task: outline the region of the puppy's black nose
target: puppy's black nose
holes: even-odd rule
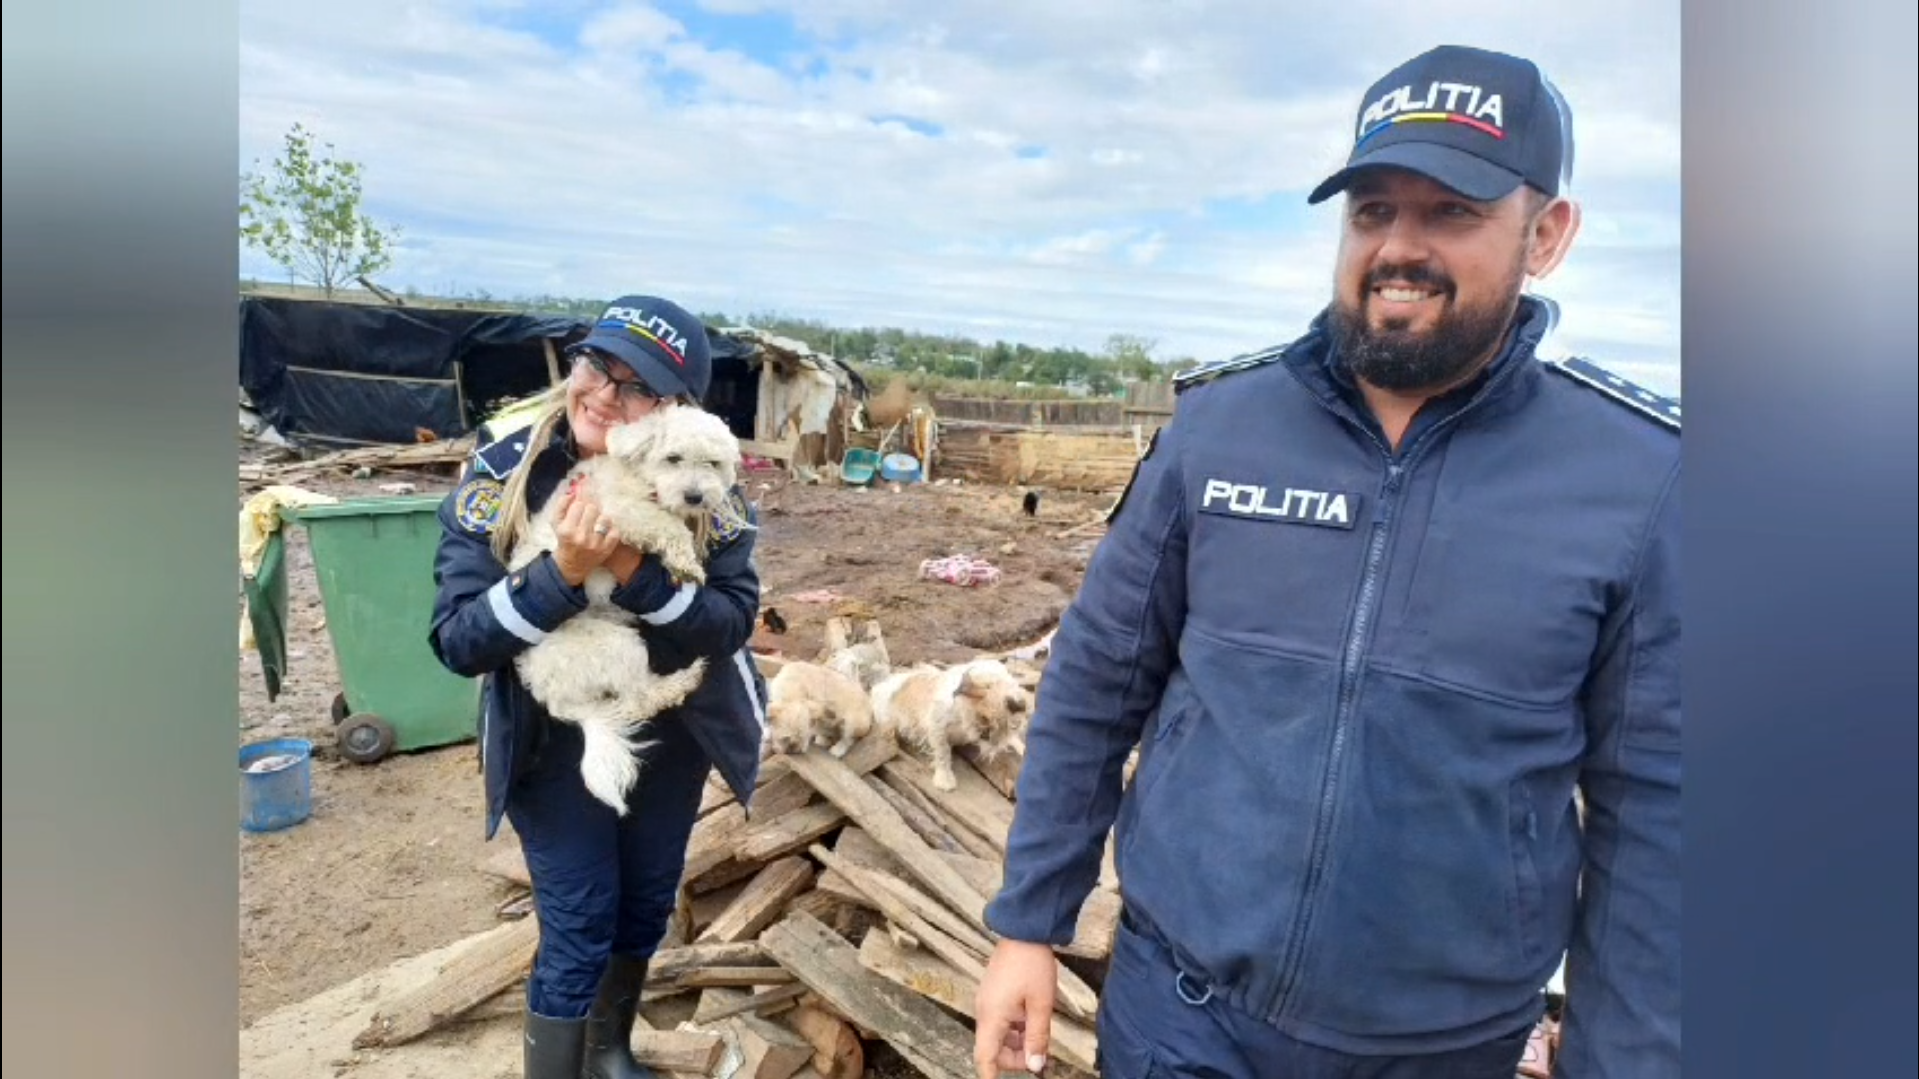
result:
[[[684,501],[691,506],[697,506],[701,505],[704,499],[702,494],[697,491],[690,491],[683,494]]]

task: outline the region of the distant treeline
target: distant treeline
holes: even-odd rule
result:
[[[916,388],[999,397],[1117,396],[1129,380],[1161,380],[1196,363],[1192,358],[1159,359],[1154,356],[1155,341],[1114,334],[1101,354],[1060,347],[1039,347],[1008,341],[983,342],[967,337],[930,334],[890,327],[846,327],[769,312],[699,312],[710,325],[747,325],[798,340],[851,364],[879,388],[894,374],[906,375]],[[604,301],[540,295],[509,302],[522,310],[593,318]]]

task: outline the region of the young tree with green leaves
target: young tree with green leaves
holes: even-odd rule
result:
[[[336,288],[358,277],[374,275],[392,265],[391,250],[399,229],[380,225],[361,211],[363,165],[334,158],[330,142],[316,149],[314,135],[298,123],[286,136],[285,152],[264,171],[242,176],[239,212],[241,240],[249,246],[264,252],[298,278],[320,286],[330,298]]]

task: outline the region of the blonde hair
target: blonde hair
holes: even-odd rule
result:
[[[534,418],[527,429],[525,454],[504,486],[499,519],[491,540],[492,551],[503,566],[507,563],[513,549],[529,527],[531,515],[528,503],[527,488],[534,460],[546,449],[556,428],[567,412],[567,383],[561,382],[533,397],[511,406],[506,411],[531,411]],[[749,521],[739,513],[730,498],[715,511],[732,530],[752,528]],[[694,528],[697,549],[705,551],[713,534],[714,521],[711,514],[699,518]],[[685,407],[702,408],[700,401],[688,393],[666,399],[673,404]]]
[[[559,421],[565,417],[567,406],[566,382],[562,381],[516,407],[533,410],[534,418],[527,432],[524,455],[506,483],[502,497],[499,520],[491,540],[492,551],[502,564],[506,564],[514,547],[530,525],[530,515],[527,503],[527,485],[533,462],[546,447]]]

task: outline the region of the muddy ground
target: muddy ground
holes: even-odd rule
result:
[[[514,890],[476,869],[494,850],[482,841],[481,782],[472,743],[359,765],[341,759],[333,747],[331,705],[340,688],[304,533],[289,530],[289,671],[279,699],[268,702],[256,652],[238,655],[241,741],[290,733],[315,741],[312,818],[277,835],[240,834],[240,1021],[243,1027],[276,1008],[316,996],[347,981],[500,924],[496,909]],[[780,471],[749,472],[749,492],[760,501],[763,532],[758,545],[765,603],[785,624],[784,634],[761,627],[755,649],[796,658],[814,658],[826,620],[836,614],[880,620],[894,663],[946,662],[1034,641],[1052,628],[1075,591],[1098,530],[1061,538],[1057,534],[1094,519],[1112,495],[1043,492],[1035,516],[1023,514],[1021,490],[969,485],[863,489],[788,483]],[[447,491],[452,479],[444,474],[415,472],[301,481],[298,486],[338,497],[379,496],[383,483],[411,482],[423,493]],[[918,578],[921,561],[961,553],[984,557],[1001,571],[999,583],[974,589]],[[260,460],[258,446],[242,441],[241,460]],[[241,485],[240,503],[258,487]]]

